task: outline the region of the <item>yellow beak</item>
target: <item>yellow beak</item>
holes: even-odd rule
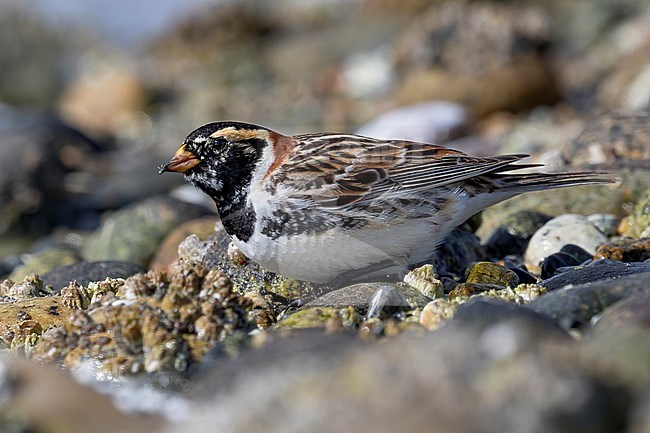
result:
[[[194,167],[200,163],[200,159],[195,156],[192,152],[186,150],[185,145],[182,145],[176,152],[169,162],[165,165],[161,166],[159,170],[159,174],[163,174],[165,172],[176,172],[183,173]]]

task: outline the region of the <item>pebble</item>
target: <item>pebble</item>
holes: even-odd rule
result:
[[[19,280],[28,275],[36,274],[42,275],[57,267],[74,264],[79,261],[79,257],[75,252],[68,248],[62,247],[52,247],[47,249],[23,256],[24,264],[14,269],[8,278],[15,280]]]
[[[474,283],[464,282],[456,285],[453,290],[449,291],[448,298],[450,300],[464,300],[476,294],[491,291],[497,291],[504,288],[503,287],[495,284],[480,284]]]
[[[505,266],[512,271],[518,276],[520,284],[534,284],[537,282],[537,278],[530,273],[526,268],[525,265],[519,265],[511,261],[506,258],[505,262]]]
[[[331,331],[337,331],[352,327],[359,324],[361,320],[361,316],[351,307],[340,308],[330,307],[312,307],[306,306],[281,320],[276,324],[271,329],[282,330],[289,329],[293,330],[298,329],[321,328]]]
[[[447,299],[441,298],[439,299],[435,299],[426,305],[422,310],[419,317],[419,323],[427,329],[431,331],[438,329],[444,323],[449,319],[454,316],[455,312],[460,304]]]
[[[535,328],[542,334],[553,332],[557,335],[569,336],[556,324],[555,321],[544,315],[514,303],[494,299],[484,298],[475,298],[458,307],[450,324],[461,326],[468,326],[486,329],[504,322],[513,322],[522,323],[529,331]]]
[[[577,138],[564,148],[564,156],[577,166],[602,165],[620,167],[628,164],[632,167],[646,164],[650,157],[650,148],[647,143],[650,138],[650,118],[649,114],[635,113],[628,114],[608,113],[601,116],[593,118]]]
[[[472,284],[492,284],[497,286],[515,288],[519,283],[519,278],[515,272],[503,266],[490,262],[478,262],[470,270],[466,282]]]
[[[173,262],[178,259],[178,247],[190,234],[196,234],[199,238],[203,239],[207,237],[215,231],[215,225],[220,219],[216,216],[206,216],[196,219],[190,220],[179,225],[168,234],[158,247],[154,255],[149,264],[149,269],[158,270],[168,272],[171,268]]]
[[[393,286],[389,285],[379,286],[374,295],[368,307],[366,317],[371,318],[376,317],[381,319],[385,319],[390,317],[402,310],[405,310],[409,308],[409,304],[405,297]]]
[[[324,306],[338,308],[343,308],[350,306],[360,310],[366,310],[379,290],[381,289],[386,290],[390,286],[401,294],[401,295],[410,305],[422,307],[432,300],[416,289],[406,284],[397,284],[389,285],[385,283],[359,283],[329,292],[306,304],[305,307]],[[397,305],[401,305],[401,296],[400,301]]]
[[[611,214],[593,214],[588,216],[587,217],[588,221],[595,225],[602,233],[609,237],[615,236],[618,232],[618,226],[620,225],[621,219],[615,215]]]
[[[550,278],[555,275],[557,271],[562,269],[578,265],[582,263],[573,256],[569,254],[563,252],[559,252],[550,255],[543,260],[540,266],[541,270],[541,274],[540,275],[542,279],[546,279]]]
[[[607,328],[618,328],[624,330],[630,330],[633,328],[640,328],[646,332],[650,331],[650,292],[644,292],[637,295],[631,296],[618,302],[604,310],[594,328],[594,332],[600,332]]]
[[[461,227],[453,230],[441,245],[435,250],[433,260],[434,266],[439,275],[444,276],[455,275],[462,276],[468,265],[483,260],[485,256],[485,251],[477,236]]]
[[[574,244],[593,254],[599,246],[607,241],[607,237],[593,224],[584,216],[573,214],[565,214],[554,218],[549,221],[532,236],[525,253],[526,262],[534,266],[538,266],[543,259],[554,253],[559,252],[564,245],[569,244]]]
[[[571,256],[580,263],[583,263],[592,259],[592,254],[588,252],[584,249],[574,244],[566,244],[560,249],[560,253],[564,253]]]

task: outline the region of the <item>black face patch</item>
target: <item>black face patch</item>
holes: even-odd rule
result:
[[[254,170],[266,144],[264,140],[254,138],[231,142],[219,136],[214,137],[210,136],[220,130],[231,126],[252,129],[259,127],[231,122],[221,122],[203,126],[190,134],[185,141],[186,149],[201,159],[201,163],[186,172],[186,178],[212,198],[215,202],[224,227],[229,235],[236,236],[244,242],[251,238],[255,224],[256,216],[254,211],[247,203],[247,194]]]

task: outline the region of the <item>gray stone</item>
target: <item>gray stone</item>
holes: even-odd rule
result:
[[[646,292],[650,276],[649,272],[639,274],[578,285],[558,290],[537,299],[526,306],[534,311],[548,316],[557,321],[559,325],[566,329],[574,328],[589,322],[591,318],[600,313],[609,306],[628,297]]]
[[[538,283],[549,291],[557,290],[570,285],[580,285],[598,282],[602,280],[618,278],[625,276],[647,272],[650,272],[650,262],[638,262],[628,263],[606,259],[597,260],[585,266],[579,266],[565,271],[548,279],[542,281]]]
[[[59,291],[73,281],[85,286],[90,282],[98,281],[102,281],[107,278],[126,278],[137,273],[147,271],[142,266],[132,263],[116,261],[99,261],[95,262],[82,262],[71,265],[56,268],[41,277],[45,285],[51,285],[55,290]]]

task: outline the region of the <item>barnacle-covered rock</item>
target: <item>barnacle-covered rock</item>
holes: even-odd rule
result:
[[[60,291],[63,303],[67,306],[71,308],[78,309],[85,309],[89,306],[90,302],[90,291],[75,282],[74,281]]]
[[[61,322],[55,331],[45,332],[32,352],[33,358],[45,363],[53,363],[73,368],[88,359],[94,359],[107,374],[114,376],[141,373],[156,373],[164,371],[185,372],[190,365],[198,361],[217,344],[233,333],[247,333],[254,329],[268,327],[275,314],[272,304],[262,299],[255,300],[234,290],[231,280],[221,271],[213,270],[185,261],[181,261],[173,266],[173,273],[169,276],[157,271],[134,275],[124,280],[107,280],[84,287],[77,285],[69,285],[57,299],[66,304],[69,311],[68,320]]]
[[[287,300],[293,300],[307,297],[316,289],[309,283],[300,281],[285,277],[266,270],[253,262],[242,258],[231,247],[229,250],[230,238],[223,229],[219,228],[204,241],[195,235],[190,235],[179,246],[179,255],[183,261],[203,266],[208,269],[220,270],[228,276],[232,282],[234,290],[241,292],[256,292],[265,295],[278,296]]]
[[[480,296],[494,298],[509,302],[520,304],[526,303],[536,299],[547,292],[544,287],[533,284],[521,284],[514,288],[509,287],[503,288],[502,286],[485,284],[463,283],[459,283],[449,295],[449,299],[458,302],[464,302],[474,296]]]
[[[9,348],[29,347],[34,345],[43,332],[51,328],[60,327],[71,314],[72,310],[63,304],[60,297],[40,297],[13,302],[7,302],[0,304],[0,341]]]
[[[43,296],[49,293],[48,288],[43,283],[40,277],[33,275],[29,275],[20,280],[22,281],[15,282],[9,279],[3,281],[0,285],[0,296],[6,297],[12,300],[20,300]]]
[[[464,300],[469,297],[476,294],[492,290],[498,290],[503,287],[498,285],[492,284],[484,284],[464,282],[458,284],[453,288],[448,295],[448,300]]]
[[[413,270],[408,273],[404,278],[404,282],[410,286],[416,289],[426,296],[433,299],[442,297],[444,293],[442,280],[440,281],[439,276],[433,265],[427,264]]]
[[[460,304],[460,303],[452,300],[440,298],[442,299],[435,299],[425,306],[422,310],[419,317],[419,323],[427,329],[432,331],[438,329],[444,322],[452,317]]]

